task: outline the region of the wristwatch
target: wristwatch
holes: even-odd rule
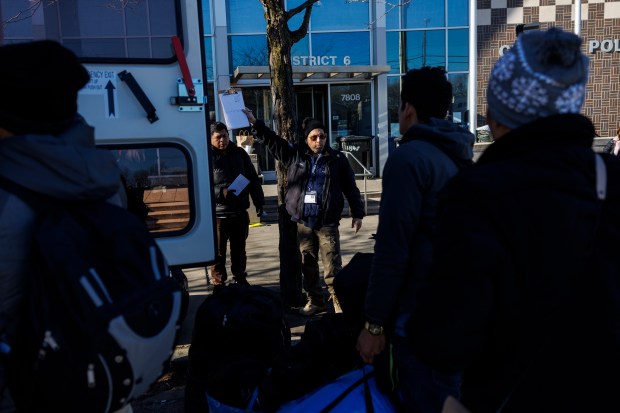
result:
[[[375,336],[382,335],[383,333],[383,326],[380,325],[369,321],[365,321],[364,327],[370,334]]]

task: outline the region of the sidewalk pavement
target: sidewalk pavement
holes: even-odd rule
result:
[[[134,413],[155,413],[159,412],[180,413],[184,411],[183,401],[184,393],[185,373],[187,366],[187,356],[190,344],[196,309],[211,291],[207,285],[205,268],[192,268],[184,270],[189,282],[190,302],[187,316],[182,325],[179,341],[173,357],[171,371],[160,380],[149,393],[132,403]],[[266,204],[267,215],[261,220],[265,223],[250,228],[246,248],[248,259],[247,269],[249,282],[253,285],[260,285],[277,291],[279,287],[279,269],[278,246],[279,235],[277,221],[277,190],[275,182],[263,185],[264,192],[268,204],[276,206],[270,209]],[[376,231],[378,220],[378,210],[381,188],[381,179],[367,179],[366,184],[368,215],[364,218],[361,230],[356,235],[351,228],[351,219],[345,207],[340,224],[341,250],[343,266],[347,264],[356,252],[372,252],[374,247],[372,236]],[[287,320],[291,329],[293,344],[302,336],[305,322],[312,318],[287,313]],[[357,181],[360,191],[364,192],[365,186],[363,179]]]

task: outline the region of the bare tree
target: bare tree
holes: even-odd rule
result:
[[[285,139],[290,142],[295,142],[298,129],[297,111],[293,80],[293,66],[291,60],[291,48],[307,34],[309,22],[313,5],[320,0],[307,0],[298,6],[287,11],[282,0],[260,0],[265,11],[266,26],[271,84],[271,90],[274,118],[274,130]],[[285,305],[292,306],[303,304],[301,294],[301,266],[299,253],[297,246],[296,224],[292,221],[284,206],[284,192],[287,186],[286,177],[286,167],[277,161],[276,166],[278,192],[280,271],[280,281],[281,295]],[[300,27],[295,30],[290,30],[288,23],[292,17],[303,12],[303,20]]]

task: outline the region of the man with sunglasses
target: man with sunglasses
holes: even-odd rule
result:
[[[286,210],[297,224],[297,231],[302,263],[303,286],[308,298],[307,304],[299,310],[302,315],[310,316],[327,310],[321,286],[318,259],[320,251],[324,272],[324,280],[330,294],[336,312],[342,312],[333,288],[333,278],[342,268],[338,227],[343,209],[345,196],[349,204],[352,221],[351,226],[356,234],[361,227],[364,210],[360,192],[356,185],[354,172],[344,154],[326,145],[327,139],[323,124],[316,119],[306,118],[302,124],[305,140],[303,144],[290,146],[288,142],[266,127],[263,121],[257,120],[249,110],[244,110],[257,138],[263,141],[275,158],[288,167],[285,200]]]

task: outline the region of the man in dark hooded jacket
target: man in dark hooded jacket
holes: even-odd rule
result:
[[[386,350],[386,332],[391,338],[402,398],[407,411],[432,412],[441,408],[441,403],[433,403],[436,399],[458,390],[458,380],[446,374],[444,387],[435,386],[431,377],[433,373],[414,361],[406,344],[404,326],[413,311],[420,285],[427,278],[432,256],[432,242],[436,225],[436,204],[439,191],[462,167],[472,164],[474,135],[445,119],[452,100],[452,87],[442,69],[424,67],[410,71],[403,77],[399,110],[399,126],[403,135],[399,147],[388,158],[383,173],[382,192],[376,241],[364,311],[366,323],[358,338],[357,347],[365,363],[373,363],[376,356]]]
[[[89,80],[88,73],[72,52],[53,41],[40,41],[0,47],[0,87],[4,98],[0,100],[0,176],[38,193],[68,201],[87,201],[106,200],[121,205],[119,190],[121,186],[120,171],[111,152],[95,148],[94,131],[77,112],[77,93]],[[30,259],[33,234],[37,218],[36,214],[24,201],[4,189],[0,189],[0,353],[10,350],[11,339],[21,314],[19,308],[24,296],[28,274],[33,264]],[[5,406],[2,401],[2,377],[0,377],[0,409]]]

